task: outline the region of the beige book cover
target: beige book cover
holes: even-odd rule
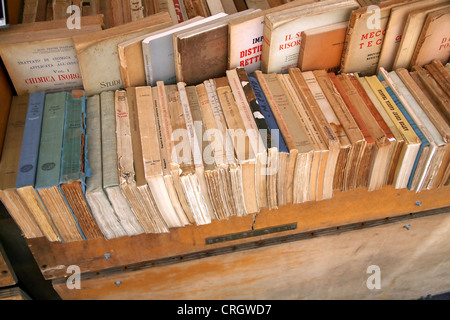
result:
[[[310,170],[313,157],[314,148],[302,123],[294,103],[287,92],[281,78],[277,73],[265,74],[260,71],[256,71],[255,74],[267,99],[290,153],[287,176],[276,175],[278,179],[277,184],[278,205],[283,205],[294,202],[298,203],[310,200],[310,190],[308,182],[310,179]],[[296,192],[294,192],[294,181],[302,180],[302,185],[295,184],[295,188]],[[297,197],[294,201],[294,196]]]
[[[319,84],[312,70],[307,72],[303,72],[302,74],[313,96],[329,124],[335,133],[339,143],[339,154],[336,162],[336,166],[333,181],[333,190],[342,190],[345,167],[351,151],[351,143],[341,123]]]
[[[399,5],[413,0],[392,0],[383,2],[374,7],[369,6],[361,8],[352,12],[349,22],[346,39],[341,64],[341,72],[347,73],[358,72],[364,75],[372,75],[376,73],[379,57],[382,47],[387,24],[389,20],[390,13],[392,8]]]
[[[158,80],[156,88],[156,96],[158,99],[157,109],[158,125],[162,127],[160,131],[161,135],[160,139],[163,139],[163,144],[160,145],[161,157],[163,164],[163,175],[166,185],[168,191],[173,205],[181,222],[185,225],[192,224],[194,220],[190,209],[183,194],[183,192],[179,178],[179,168],[176,164],[176,156],[174,153],[175,149],[172,137],[172,127],[169,108],[169,99],[167,89],[172,87],[168,86],[166,87],[163,82],[159,81]]]
[[[278,76],[288,97],[292,102],[294,106],[294,110],[301,121],[301,125],[305,131],[312,147],[314,150],[311,167],[310,171],[309,184],[305,184],[309,188],[310,200],[322,200],[324,195],[324,181],[328,158],[329,154],[329,150],[325,141],[318,130],[318,126],[314,122],[312,114],[306,108],[298,92],[292,76],[289,74],[278,75]],[[298,189],[299,184],[304,190],[305,178],[304,176],[300,182],[294,174],[294,185],[293,189],[294,195],[299,193],[302,194],[302,189]],[[297,158],[296,168],[303,167],[307,167]]]
[[[444,3],[435,4],[428,7],[412,11],[408,15],[404,28],[401,40],[393,63],[392,70],[399,68],[409,68],[412,57],[421,32],[427,16],[428,14],[443,8],[449,7],[448,3],[444,2]]]
[[[392,8],[389,20],[387,25],[378,63],[378,70],[382,67],[389,71],[393,69],[394,61],[403,36],[404,31],[408,16],[412,12],[416,10],[422,10],[433,5],[446,2],[446,0],[426,0],[424,1],[417,1],[397,6]]]
[[[259,211],[256,197],[255,176],[255,156],[252,149],[250,139],[246,132],[245,124],[240,114],[238,106],[226,77],[214,79],[217,94],[227,125],[227,132],[231,137],[238,164],[242,172],[242,177],[235,191],[236,198],[237,215],[240,216]],[[247,187],[249,188],[244,188],[244,180]],[[246,192],[246,189],[252,192]]]
[[[265,15],[264,34],[263,32],[264,39],[262,51],[261,70],[266,73],[286,73],[289,68],[293,67],[297,67],[302,36],[302,32],[309,29],[322,26],[333,23],[348,21],[353,10],[359,8],[358,2],[350,0],[346,1],[332,0],[326,0],[303,5],[295,10],[287,9]]]
[[[137,107],[137,96],[135,88],[128,88],[126,91],[128,106],[128,115],[129,129],[131,137],[133,164],[134,171],[135,189],[138,191],[136,196],[141,202],[143,211],[142,215],[146,220],[146,224],[149,230],[153,229],[154,234],[155,233],[169,232],[167,226],[163,220],[154,198],[150,190],[145,177],[145,171],[142,159],[143,159],[143,155],[139,122],[142,121],[138,116]],[[128,134],[128,129],[123,133]]]
[[[214,79],[204,80],[205,88],[209,102],[208,106],[210,107],[214,121],[211,128],[216,132],[214,133],[221,137],[222,146],[214,145],[214,149],[220,149],[218,150],[214,150],[214,154],[218,153],[219,157],[216,161],[220,161],[223,157],[224,161],[223,164],[219,166],[221,174],[225,177],[220,180],[222,186],[220,187],[224,190],[228,213],[230,215],[244,215],[247,209],[242,201],[243,199],[239,196],[242,189],[241,184],[243,172],[243,167],[239,165],[238,160],[234,151],[232,138],[227,131],[227,125],[222,107],[217,93],[216,84]],[[250,175],[250,183],[254,185],[254,178]],[[214,139],[214,142],[218,142],[219,140]],[[208,128],[208,135],[210,130]]]
[[[434,60],[439,60],[443,63],[446,63],[450,57],[450,38],[447,33],[450,28],[450,7],[428,14],[411,59],[410,67],[417,65],[419,66],[423,66],[430,63]]]
[[[323,190],[322,199],[330,199],[333,195],[333,181],[337,163],[340,152],[340,145],[338,137],[334,129],[329,122],[312,92],[308,83],[316,81],[312,72],[303,74],[299,68],[291,68],[289,72],[295,88],[297,91],[302,101],[307,113],[311,118],[316,128],[324,142],[326,147],[329,152],[323,180]]]
[[[120,43],[147,33],[153,31],[155,26],[165,27],[170,19],[168,12],[162,12],[140,20],[97,32],[92,33],[88,36],[79,36],[73,37],[73,40],[83,81],[83,85],[87,96],[97,94],[103,91],[120,89],[123,85],[120,71],[120,67],[117,49],[117,45]]]
[[[77,35],[85,36],[88,34],[102,30],[100,24],[95,25],[86,25],[79,30],[75,29],[71,30],[66,29],[46,30],[41,30],[33,32],[26,32],[18,34],[13,33],[0,37],[0,55],[7,70],[16,91],[18,95],[44,91],[48,92],[65,90],[80,89],[83,87],[82,78],[73,41],[71,37]]]
[[[211,101],[209,98],[205,83],[196,86],[200,106],[204,125],[203,141],[208,143],[206,147],[204,143],[202,146],[205,167],[208,166],[205,174],[210,194],[217,196],[211,197],[216,213],[217,219],[224,219],[236,213],[236,206],[233,200],[230,172],[224,148],[224,137],[216,122],[214,111],[211,105]],[[234,165],[234,161],[231,163]]]
[[[164,142],[158,138],[161,137],[161,129],[156,113],[158,110],[156,104],[157,100],[151,87],[144,86],[135,88],[136,92],[136,101],[137,115],[142,153],[142,162],[144,169],[145,178],[155,201],[157,207],[162,218],[165,222],[168,228],[179,227],[183,226],[171,202],[170,197],[165,184],[163,176],[162,163],[160,151],[160,145]]]
[[[367,142],[364,136],[355,120],[348,109],[343,99],[327,73],[325,70],[317,70],[313,72],[320,86],[337,117],[342,124],[347,135],[352,145],[351,151],[348,157],[342,179],[343,181],[343,190],[345,191],[353,189],[356,187],[356,174],[359,170],[359,167],[365,151]]]

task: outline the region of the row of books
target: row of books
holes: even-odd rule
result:
[[[0,54],[18,95],[34,92],[84,89],[88,97],[105,91],[145,85],[154,86],[157,81],[163,81],[167,84],[181,82],[192,85],[208,79],[223,76],[226,70],[242,67],[249,73],[259,70],[265,73],[286,73],[289,68],[298,67],[304,72],[318,69],[339,70],[344,73],[359,72],[366,76],[376,74],[381,67],[388,71],[400,68],[410,69],[415,65],[422,66],[436,60],[446,63],[450,56],[450,47],[445,32],[448,28],[450,14],[448,1],[438,0],[393,0],[380,2],[375,12],[353,0],[327,0],[323,1],[297,0],[265,10],[251,8],[229,14],[221,12],[205,17],[198,16],[179,23],[174,21],[168,12],[160,12],[116,27],[104,29],[104,19],[99,15],[81,17],[81,29],[67,29],[66,20],[45,21],[13,26],[0,34]],[[319,57],[314,65],[307,61]],[[330,56],[324,57],[324,52]]]
[[[156,13],[166,11],[170,14],[175,23],[179,23],[198,16],[206,17],[221,12],[231,14],[251,8],[267,9],[271,7],[266,0],[162,0],[66,0],[23,0],[21,16],[21,23],[29,23],[41,21],[47,21],[63,19],[68,19],[74,13],[67,8],[72,5],[79,8],[79,13],[83,16],[95,15],[99,13],[104,15],[106,28],[122,25],[126,23],[138,20]]]
[[[106,91],[87,98],[84,91],[40,93],[14,97],[11,109],[0,168],[1,200],[27,238],[46,236],[49,241],[77,241],[102,237],[108,239],[145,233],[162,233],[178,227],[209,224],[212,220],[258,213],[262,208],[275,209],[283,205],[325,200],[333,197],[334,192],[365,188],[369,191],[381,189],[383,184],[418,191],[449,185],[450,172],[449,123],[450,65],[444,66],[437,60],[423,68],[417,67],[411,72],[403,68],[388,72],[382,68],[376,77],[342,73],[338,75],[321,70],[303,72],[297,68],[290,68],[286,74],[256,72],[249,74],[242,68],[229,69],[224,77],[212,78],[195,85],[187,85],[183,82],[169,85],[159,80],[155,86],[130,87],[125,90]]]

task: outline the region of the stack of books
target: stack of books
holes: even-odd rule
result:
[[[66,19],[26,23],[0,31],[0,54],[16,92],[11,105],[0,163],[0,197],[26,238],[46,237],[50,241],[70,242],[101,238],[109,239],[146,233],[168,233],[172,228],[208,224],[213,221],[256,214],[265,208],[272,210],[285,205],[330,199],[336,193],[365,187],[370,192],[388,185],[417,192],[450,184],[450,150],[448,146],[450,131],[450,47],[443,31],[449,29],[449,2],[437,0],[414,1],[398,0],[385,1],[378,4],[381,20],[371,26],[372,13],[365,1],[325,1],[297,0],[270,8],[261,1],[248,1],[233,12],[219,11],[217,1],[189,2],[195,12],[188,19],[174,20],[170,10],[162,10],[113,26],[105,26],[105,16],[87,14],[81,17],[81,29],[67,29]],[[128,1],[107,1],[114,9]],[[163,1],[142,1],[144,8]],[[100,5],[102,1],[91,1],[91,8]],[[64,1],[52,1],[53,8]]]

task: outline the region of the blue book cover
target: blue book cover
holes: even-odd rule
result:
[[[411,190],[411,185],[419,160],[424,148],[430,146],[429,141],[425,137],[405,108],[398,98],[397,96],[389,86],[385,86],[386,91],[387,91],[399,109],[405,117],[413,129],[416,134],[419,138],[421,142],[420,148],[419,150],[412,169],[411,174],[408,181],[407,188]],[[381,74],[377,76],[382,84],[385,80],[384,78]]]
[[[19,164],[19,169],[16,184],[16,188],[20,188],[26,186],[34,186],[36,177],[36,173],[39,151],[40,140],[44,107],[45,101],[45,92],[40,92],[38,93],[31,93],[29,96],[29,101],[26,119]]]
[[[249,79],[258,102],[261,112],[264,117],[268,127],[270,131],[270,135],[272,138],[271,142],[272,146],[277,147],[279,152],[289,153],[283,137],[282,136],[276,121],[270,107],[262,90],[257,79],[253,76],[249,75]],[[278,140],[273,138],[278,137]],[[279,134],[275,134],[276,131]]]

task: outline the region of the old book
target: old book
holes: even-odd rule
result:
[[[85,100],[84,91],[79,90],[66,93],[66,105],[64,127],[61,156],[61,168],[59,180],[59,187],[86,239],[93,239],[103,237],[87,203],[85,196],[85,180],[86,174],[85,151]]]
[[[25,137],[25,128],[28,116],[27,111],[29,104],[29,97],[26,95],[13,98],[11,111],[8,118],[6,130],[5,139],[2,155],[0,162],[0,198],[5,207],[13,219],[19,227],[24,237],[28,239],[33,238],[42,237],[43,234],[35,218],[23,200],[19,196],[15,189],[17,180],[20,170],[21,151],[27,140],[22,138]],[[53,241],[58,239],[57,235],[53,233]]]
[[[141,201],[142,207],[146,209],[146,213],[142,212],[142,220],[144,217],[148,220],[140,225],[146,224],[148,229],[152,228],[154,233],[159,233],[168,232],[168,228],[162,217],[155,200],[147,183],[145,175],[145,168],[142,161],[143,157],[140,128],[137,107],[137,93],[135,88],[126,88],[129,118],[129,128],[131,137],[135,187],[133,186],[133,182],[130,178],[126,178],[131,182],[132,191],[136,194],[136,198]],[[125,126],[124,131],[126,137],[128,134],[127,123],[124,122]],[[129,145],[129,141],[128,139],[123,142]],[[137,189],[138,195],[136,192]]]
[[[210,14],[213,15],[221,12],[225,12],[221,0],[206,0],[206,2],[210,11]]]
[[[227,68],[228,56],[228,21],[233,18],[249,14],[254,10],[249,9],[242,12],[240,12],[220,18],[199,27],[192,28],[179,32],[173,33],[173,42],[175,58],[175,66],[177,82],[184,82],[188,85],[196,85],[207,79],[224,76]],[[198,50],[191,50],[195,47]],[[201,64],[196,62],[201,60]]]
[[[147,29],[145,34],[138,36],[117,44],[117,50],[119,61],[121,78],[123,83],[124,88],[146,85],[145,64],[144,56],[142,50],[142,42],[150,33],[159,31],[163,28],[172,26],[174,22],[167,21],[162,24],[157,24],[152,27]]]
[[[228,69],[243,67],[249,74],[256,70],[260,70],[262,53],[264,24],[264,16],[270,13],[289,8],[293,8],[308,3],[313,2],[313,0],[297,0],[273,8],[261,10],[255,10],[254,12],[247,16],[231,19],[228,24],[229,32],[228,63]]]
[[[443,3],[439,3],[423,8],[415,10],[409,13],[404,27],[402,36],[394,61],[392,68],[394,70],[398,68],[409,68],[412,57],[418,41],[419,37],[428,14],[436,11],[441,9],[449,7],[448,3],[444,2]]]
[[[415,172],[414,176],[411,180],[410,189],[418,192],[424,189],[426,189],[429,183],[435,176],[445,154],[447,147],[447,143],[443,140],[441,135],[409,91],[395,72],[395,71],[388,72],[382,68],[380,70],[390,87],[396,95],[424,136],[429,143],[429,152],[422,163],[418,163],[418,167]]]
[[[366,142],[366,147],[359,163],[358,171],[356,172],[355,183],[355,188],[365,187],[367,188],[369,184],[369,179],[371,171],[371,164],[376,155],[376,142],[368,127],[354,105],[356,99],[356,103],[360,103],[358,93],[350,85],[350,83],[345,81],[332,73],[329,73],[330,78],[332,79],[333,83],[344,101],[347,108],[353,118],[357,124],[363,135]]]
[[[163,82],[157,82],[156,95],[158,101],[156,114],[158,119],[158,125],[161,126],[161,137],[158,137],[164,142],[160,146],[161,157],[163,162],[163,177],[173,205],[181,222],[185,225],[194,223],[194,219],[184,194],[179,174],[180,169],[176,164],[175,154],[172,152],[176,152],[174,144],[172,140],[172,127],[169,108],[169,100],[170,102],[170,107],[173,107],[170,94],[172,95],[174,87],[166,87]]]
[[[267,164],[266,169],[267,199],[268,209],[274,209],[278,208],[277,193],[277,175],[286,175],[287,166],[289,157],[289,152],[286,145],[267,100],[258,81],[252,73],[249,77],[249,81],[252,87],[260,112],[262,115],[267,126]]]
[[[245,127],[245,132],[249,139],[250,145],[254,154],[255,166],[254,175],[255,173],[255,191],[258,208],[267,207],[266,175],[267,155],[267,125],[260,112],[255,95],[251,86],[245,69],[241,68],[235,68],[226,72],[229,84]]]
[[[392,0],[381,2],[375,7],[368,7],[364,6],[359,9],[352,12],[349,22],[346,39],[341,62],[341,72],[349,73],[358,72],[364,75],[372,75],[376,73],[379,57],[383,43],[384,35],[392,7],[402,4],[412,0]]]
[[[77,221],[65,199],[59,186],[60,182],[61,162],[61,152],[63,145],[64,127],[64,123],[66,108],[66,92],[46,94],[43,118],[37,171],[35,187],[51,218],[57,229],[62,241],[67,242],[83,240],[84,236],[78,225]]]
[[[401,154],[402,154],[405,142],[403,137],[384,108],[383,107],[375,94],[367,82],[364,76],[360,76],[357,74],[353,75],[358,81],[360,85],[360,89],[355,85],[368,106],[370,106],[370,109],[376,108],[379,114],[374,116],[378,118],[378,120],[381,128],[384,128],[387,137],[391,139],[395,139],[395,143],[396,145],[393,150],[389,166],[389,168],[385,184],[389,185],[393,185],[396,170],[399,163]],[[383,122],[388,127],[389,131],[384,127]],[[383,121],[382,123],[378,116],[382,116],[381,117]],[[362,92],[361,87],[363,88],[364,92]],[[351,78],[353,81],[355,80]],[[367,98],[370,100],[369,102]]]
[[[137,135],[135,131],[131,129],[131,123],[134,119],[135,113],[131,109],[135,107],[133,99],[125,90],[115,90],[115,97],[116,134],[117,144],[117,157],[119,172],[119,185],[133,212],[142,227],[146,233],[155,233],[159,232],[159,226],[156,225],[155,216],[157,216],[156,209],[147,186],[146,182],[141,180],[142,176],[139,176],[139,183],[138,180],[138,175],[143,173],[135,171],[140,169],[139,163],[135,163],[135,150],[137,155],[140,151],[134,149],[133,140],[133,135]]]
[[[287,9],[265,15],[264,34],[264,41],[262,53],[261,70],[267,73],[277,72],[278,73],[285,73],[290,67],[297,67],[302,36],[302,32],[309,29],[339,22],[348,21],[352,10],[356,9],[360,6],[354,0],[342,1],[328,0],[303,5],[295,10]]]
[[[107,0],[105,1],[109,2],[108,8],[109,14],[109,22],[110,28],[119,26],[124,24],[125,22],[123,11],[123,1],[125,0]]]
[[[340,156],[341,149],[338,137],[334,129],[328,120],[312,92],[310,86],[316,83],[315,78],[312,72],[303,74],[299,68],[290,68],[289,73],[294,86],[302,102],[307,114],[311,117],[313,125],[319,133],[328,151],[328,156],[325,170],[324,172],[322,197],[318,200],[326,199],[330,199],[333,195],[335,170],[337,166],[337,162]]]
[[[225,139],[225,144],[230,143],[236,156],[237,169],[239,173],[239,179],[237,184],[233,183],[233,193],[237,216],[241,216],[250,213],[255,213],[259,211],[257,195],[257,190],[255,178],[256,166],[256,160],[244,120],[241,115],[238,104],[233,94],[233,92],[227,77],[222,77],[214,79],[215,88],[217,91],[217,96],[220,103],[220,108],[226,123],[226,134],[231,140]]]
[[[428,72],[435,80],[437,83],[441,88],[447,95],[448,96],[450,96],[450,72],[445,69],[445,68],[440,60],[439,60],[434,59],[431,63],[424,65],[424,67]]]
[[[424,1],[416,1],[393,7],[391,10],[390,16],[387,24],[383,42],[378,63],[378,69],[381,67],[389,71],[393,69],[394,61],[403,36],[406,22],[410,13],[416,10],[422,10],[436,4],[445,2],[445,0],[426,0]]]
[[[369,191],[380,189],[383,185],[387,183],[389,173],[391,166],[395,162],[397,149],[396,139],[380,114],[366,93],[364,89],[354,75],[350,74],[347,74],[343,76],[350,80],[354,88],[358,93],[362,100],[363,104],[355,104],[356,106],[361,107],[358,111],[367,125],[372,135],[375,139],[377,146],[377,154],[374,162],[371,164],[372,168],[369,184]],[[368,113],[371,116],[367,116]]]
[[[447,95],[446,91],[444,91],[429,73],[423,68],[418,66],[414,66],[412,70],[414,71],[412,74],[415,80],[421,83],[426,93],[434,103],[443,116],[445,117],[448,123],[450,123],[450,96]]]
[[[417,183],[414,178],[418,175],[420,176],[426,166],[427,159],[429,158],[431,151],[431,146],[430,142],[425,135],[406,108],[394,90],[389,84],[389,79],[385,77],[381,72],[377,77],[385,88],[402,113],[409,123],[420,140],[420,147],[412,169],[411,174],[409,178],[407,188],[413,191]],[[383,69],[380,70],[384,71]]]
[[[232,137],[229,133],[225,116],[217,91],[215,79],[204,80],[205,91],[209,102],[205,106],[211,109],[204,112],[205,119],[208,119],[207,140],[212,142],[213,154],[215,158],[216,164],[219,168],[219,184],[224,196],[226,212],[228,216],[236,215],[241,216],[247,213],[246,201],[242,184],[243,168],[239,164],[234,148]],[[255,178],[249,177],[251,185],[253,186]],[[201,103],[207,102],[202,99]],[[254,191],[252,187],[250,190]]]
[[[129,236],[136,235],[144,233],[144,229],[139,223],[122,191],[120,187],[118,160],[118,155],[116,130],[115,91],[105,91],[100,94],[101,124],[101,138],[103,178],[103,190],[106,193],[111,204],[118,217],[119,221],[123,228]]]
[[[23,3],[22,19],[22,23],[31,23],[36,21],[37,12],[38,8],[38,0],[24,0]]]
[[[198,26],[209,21],[225,16],[224,14],[219,14],[207,18],[203,18],[199,16],[173,26],[148,34],[142,42],[142,50],[144,58],[145,81],[147,85],[155,86],[157,81],[164,81],[165,84],[176,84],[176,76],[174,60],[174,51],[172,35],[176,32],[190,28],[194,26]]]
[[[400,110],[397,105],[379,79],[375,76],[371,76],[369,77],[365,77],[369,85],[403,137],[405,142],[405,145],[402,151],[396,171],[393,184],[396,189],[405,188],[407,187],[410,176],[421,145],[421,141],[411,126],[406,118]]]
[[[211,110],[209,101],[204,83],[197,86],[187,86],[186,89],[189,101],[190,109],[200,150],[202,157],[202,161],[204,170],[204,174],[203,174],[210,199],[211,211],[215,214],[211,218],[220,219],[227,216],[227,214],[223,206],[225,202],[223,199],[223,190],[221,189],[218,181],[219,177],[219,169],[216,163],[214,153],[215,149],[210,148],[213,141],[207,139],[211,137],[207,131],[207,123],[212,117],[212,110],[210,113],[206,113],[206,118],[204,118],[203,110],[207,111]],[[211,138],[214,139],[214,134]]]
[[[318,201],[323,199],[324,195],[324,183],[325,175],[329,153],[329,150],[324,139],[319,132],[318,127],[314,122],[314,117],[308,109],[304,105],[304,103],[298,92],[292,76],[289,74],[279,75],[286,92],[291,100],[292,100],[299,118],[304,129],[314,150],[314,154],[309,181],[310,194],[311,200],[315,200]],[[294,195],[298,193],[296,189],[294,188]],[[294,185],[295,187],[296,181],[294,181]]]
[[[166,89],[171,127],[171,138],[173,145],[172,156],[171,160],[173,167],[176,171],[172,175],[175,185],[181,185],[176,187],[179,197],[184,209],[188,216],[192,216],[193,221],[190,222],[199,225],[207,224],[211,222],[211,218],[206,211],[206,204],[200,192],[200,183],[195,170],[195,166],[189,140],[189,135],[184,114],[184,110],[190,108],[186,105],[187,97],[183,93],[183,99],[179,90],[183,91],[183,85],[168,85]]]
[[[428,14],[419,37],[410,63],[410,67],[415,65],[422,66],[431,63],[431,61],[436,59],[442,61],[440,62],[445,63],[449,60],[450,54],[450,40],[444,32],[450,28],[450,8],[445,8]]]
[[[336,161],[335,168],[330,170],[334,170],[334,175],[332,179],[327,181],[329,184],[332,180],[332,185],[333,190],[342,190],[343,186],[345,167],[351,151],[351,143],[342,125],[336,115],[312,71],[303,72],[302,75],[311,92],[311,93],[321,110],[326,120],[332,128],[332,132],[334,132],[339,145],[339,153]]]
[[[161,138],[161,128],[156,113],[158,110],[155,101],[157,100],[151,87],[136,87],[136,101],[137,115],[142,153],[142,161],[145,172],[145,178],[155,201],[157,207],[161,216],[168,228],[179,227],[184,225],[180,220],[172,204],[163,176],[163,164],[160,152],[160,144],[164,143]]]
[[[67,19],[70,16],[67,12],[67,8],[71,5],[71,1],[69,0],[52,0],[52,4],[53,20]]]
[[[76,36],[72,38],[74,43],[84,87],[87,96],[97,94],[103,91],[120,89],[123,85],[121,75],[117,49],[118,44],[133,38],[138,37],[149,32],[154,31],[155,26],[162,28],[166,27],[171,20],[167,12],[163,12],[140,20],[123,25],[92,33],[87,36]]]
[[[246,121],[252,131],[252,145],[256,158],[256,167],[255,176],[256,181],[258,205],[262,208],[267,207],[267,176],[273,168],[268,167],[268,154],[271,147],[271,139],[270,131],[264,116],[261,111],[259,104],[252,86],[250,82],[249,76],[244,68],[236,68],[227,72],[227,76],[234,75],[236,72],[237,78],[233,76],[236,87],[232,86],[235,98],[240,97],[242,104],[247,106],[247,108],[239,108],[241,112],[245,110],[247,117]],[[240,86],[236,84],[238,79],[240,82]],[[242,98],[244,95],[247,103]],[[231,84],[231,79],[228,80]]]
[[[265,74],[260,71],[255,71],[255,75],[259,82],[273,113],[289,151],[289,160],[286,176],[277,175],[277,185],[278,205],[284,205],[290,203],[299,203],[311,200],[315,200],[311,197],[310,178],[319,169],[313,167],[314,148],[304,127],[302,120],[299,116],[294,103],[288,92],[282,80],[282,76],[275,73],[269,74]]]
[[[100,24],[84,25],[82,29],[67,29],[41,30],[32,32],[23,30],[25,31],[18,33],[14,32],[2,35],[0,39],[0,54],[16,91],[18,95],[29,93],[44,91],[48,92],[65,90],[78,89],[82,88],[82,80],[78,62],[73,42],[71,37],[75,35],[80,35],[85,36],[90,33],[98,31],[102,28]]]
[[[208,142],[208,146],[203,148],[204,162],[209,164],[210,166],[214,165],[214,169],[206,170],[205,174],[210,191],[215,190],[211,193],[219,196],[212,198],[218,219],[225,219],[230,216],[239,214],[244,215],[244,210],[243,201],[237,202],[233,199],[241,194],[233,194],[233,190],[239,190],[239,175],[240,171],[235,162],[234,152],[232,143],[230,143],[226,134],[226,125],[225,121],[216,92],[212,90],[210,80],[196,86],[198,96],[203,118],[205,129],[203,140]]]
[[[86,199],[93,215],[105,239],[112,239],[128,235],[120,223],[119,219],[103,189],[103,172],[102,159],[101,136],[101,121],[100,98],[99,94],[87,98],[86,105],[86,144],[87,148],[86,155],[86,159],[90,169],[90,174],[86,179]]]
[[[338,170],[335,175],[335,189],[340,187],[342,180],[342,190],[345,191],[355,189],[357,181],[357,173],[359,169],[361,161],[364,156],[367,142],[357,123],[348,109],[345,102],[329,76],[325,70],[312,71],[317,81],[335,114],[338,120],[341,124],[351,144],[351,148],[347,158],[345,167],[342,173],[340,175]]]
[[[324,26],[303,31],[299,54],[298,67],[303,71],[309,71],[325,69],[329,72],[337,72],[339,71],[345,39],[348,21],[337,23]]]
[[[215,216],[214,210],[211,201],[205,176],[204,171],[203,159],[201,145],[202,134],[198,138],[196,127],[202,128],[202,123],[195,123],[191,109],[195,110],[198,114],[199,108],[199,103],[194,85],[187,88],[184,83],[178,83],[177,85],[180,96],[181,105],[185,122],[186,130],[183,138],[187,139],[189,142],[189,147],[192,154],[192,162],[194,166],[195,174],[188,177],[193,187],[192,194],[197,201],[198,210],[200,214],[200,221],[202,220],[206,223],[210,223]]]
[[[41,231],[49,241],[60,241],[57,231],[35,189],[36,174],[42,123],[45,100],[45,91],[38,93],[33,93],[29,95],[28,106],[25,123],[25,128],[23,133],[22,146],[17,174],[16,185],[16,190],[21,199],[16,201],[15,208],[20,206],[20,201],[24,201],[27,211],[28,209]],[[12,198],[15,195],[10,195],[5,192],[5,196]],[[20,97],[15,99],[19,100],[24,98]]]
[[[441,135],[443,141],[447,143],[450,141],[450,126],[442,115],[428,98],[424,92],[414,80],[407,70],[403,68],[400,68],[395,71],[403,83],[408,89],[422,109]],[[450,173],[449,166],[450,151],[447,152],[443,159],[442,164],[435,178],[428,183],[428,188],[440,187],[447,180]]]

